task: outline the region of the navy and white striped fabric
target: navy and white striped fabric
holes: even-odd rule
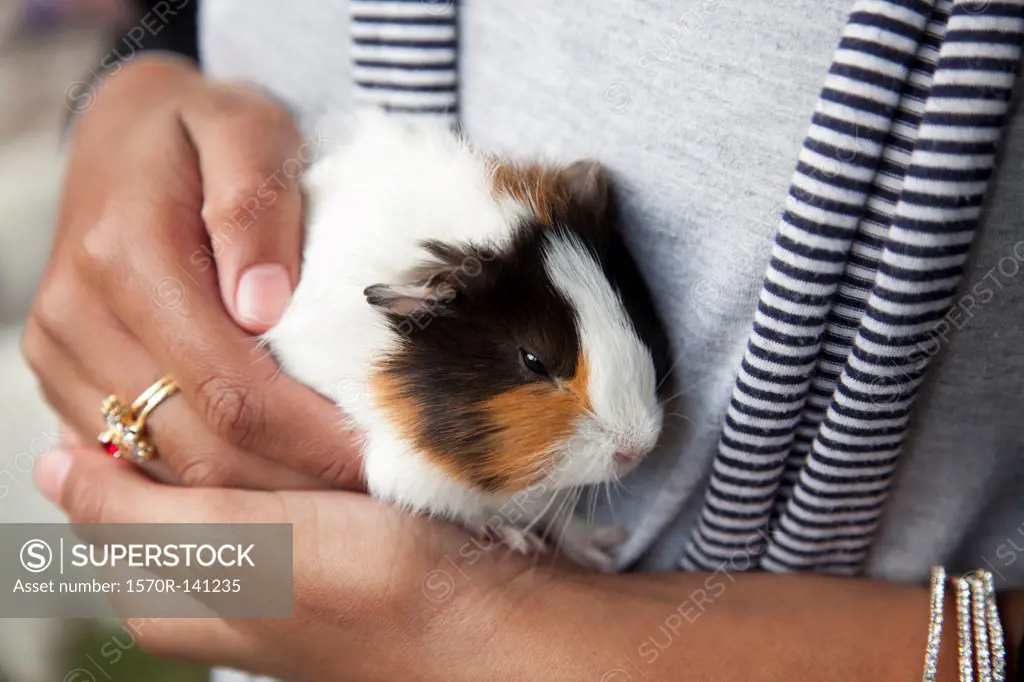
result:
[[[457,33],[455,0],[350,0],[352,41],[351,50],[355,101],[360,104],[378,106],[391,113],[418,116],[437,116],[454,126],[458,116],[457,83]]]
[[[925,0],[861,0],[855,4],[825,84],[791,184],[747,348],[728,410],[700,520],[682,561],[683,568],[857,573],[863,564],[893,478],[918,387],[939,344],[937,332],[951,306],[981,210],[1020,65],[1024,28],[1024,0],[983,1]]]
[[[837,385],[865,310],[868,297],[877,273],[880,255],[893,219],[925,104],[938,58],[938,47],[943,39],[953,0],[940,0],[929,19],[916,54],[909,66],[906,85],[901,95],[889,133],[884,137],[871,130],[857,131],[866,138],[884,143],[875,176],[865,203],[864,214],[851,247],[850,255],[831,308],[822,346],[805,409],[787,460],[781,489],[776,502],[776,512],[781,511],[792,496],[792,489],[799,477]],[[890,427],[876,435],[891,436],[897,427]],[[885,495],[880,486],[876,493]],[[794,504],[805,500],[801,495]],[[861,500],[861,504],[878,500]]]

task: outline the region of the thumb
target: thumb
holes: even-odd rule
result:
[[[246,86],[226,86],[225,101],[205,112],[204,108],[183,112],[183,120],[198,152],[204,199],[202,214],[209,235],[224,305],[237,324],[252,333],[262,333],[280,320],[298,279],[302,237],[302,197],[298,181],[308,155],[292,119],[275,103]]]

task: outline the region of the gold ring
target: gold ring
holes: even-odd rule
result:
[[[157,458],[157,452],[145,428],[147,418],[158,405],[178,391],[178,386],[169,374],[147,388],[131,405],[126,405],[115,395],[109,395],[103,403],[102,410],[107,426],[98,438],[108,454],[116,458],[129,458],[137,462],[148,461]]]

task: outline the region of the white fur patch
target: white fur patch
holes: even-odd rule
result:
[[[574,308],[583,353],[589,367],[588,392],[593,412],[578,429],[584,445],[574,446],[586,457],[573,457],[561,475],[571,479],[585,478],[590,482],[606,480],[614,465],[615,452],[648,453],[654,446],[662,428],[663,410],[656,397],[656,374],[652,355],[639,337],[620,298],[606,278],[598,262],[580,241],[573,237],[560,236],[551,240],[545,248],[545,269],[555,286]]]

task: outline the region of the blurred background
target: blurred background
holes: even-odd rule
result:
[[[34,463],[52,449],[60,426],[36,392],[35,382],[18,352],[21,328],[50,247],[63,168],[62,133],[75,92],[68,89],[88,78],[116,40],[141,15],[144,3],[131,0],[0,0],[0,387],[0,523],[61,522],[63,515],[36,492],[31,479]],[[208,678],[205,670],[151,658],[138,650],[129,633],[116,621],[4,619],[0,612],[0,682],[197,682]],[[113,646],[119,657],[101,655]]]

